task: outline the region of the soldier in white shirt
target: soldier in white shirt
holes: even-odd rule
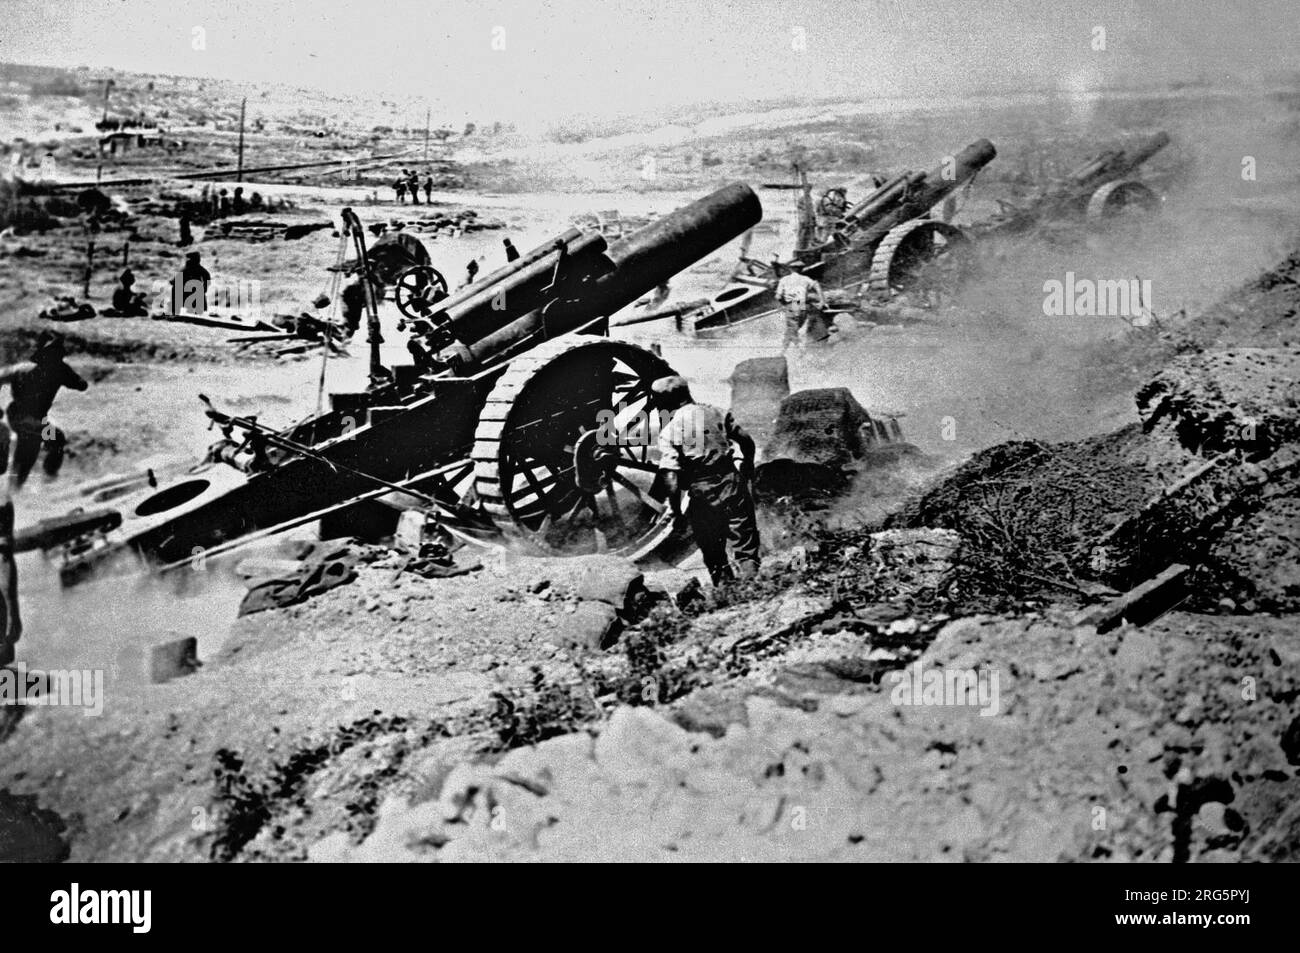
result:
[[[808,277],[797,267],[779,280],[775,290],[776,300],[781,304],[786,323],[782,349],[786,349],[793,343],[797,343],[800,329],[819,315],[826,305],[822,289],[818,282]]]
[[[686,515],[713,582],[716,586],[736,578],[726,551],[729,543],[741,577],[750,577],[758,571],[760,541],[749,483],[753,477],[755,446],[753,439],[734,421],[731,414],[693,400],[686,381],[676,375],[655,380],[651,388],[655,407],[673,414],[659,436],[659,467],[668,490],[670,507],[675,519],[682,519],[682,491],[689,493],[690,505]],[[739,447],[743,459],[738,473],[732,447]]]

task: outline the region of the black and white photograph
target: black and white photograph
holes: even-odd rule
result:
[[[1294,0],[312,0],[2,0],[0,31],[0,862],[48,865],[481,863],[1274,864],[1300,860],[1300,21]],[[1189,892],[1140,869],[1089,906],[1099,922],[1204,927],[1225,943],[1252,920],[1246,881],[1223,865]],[[51,869],[55,892],[24,920],[149,932],[147,906],[86,870]]]

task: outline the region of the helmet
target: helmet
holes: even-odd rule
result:
[[[651,400],[655,406],[665,409],[675,409],[691,402],[692,398],[687,381],[679,375],[670,375],[655,380],[651,386]]]

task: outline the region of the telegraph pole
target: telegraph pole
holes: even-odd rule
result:
[[[237,181],[242,183],[242,177],[244,153],[245,120],[246,100],[246,96],[241,102],[238,148],[237,175]]]

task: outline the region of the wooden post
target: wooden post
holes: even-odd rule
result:
[[[1182,564],[1172,564],[1157,575],[1116,598],[1082,613],[1076,621],[1081,625],[1094,625],[1099,633],[1104,633],[1128,621],[1139,626],[1152,620],[1180,603],[1179,597],[1186,595],[1189,579],[1190,567]]]
[[[241,102],[238,148],[237,175],[237,182],[242,182],[242,178],[244,154],[245,121],[246,101],[246,96]]]
[[[89,298],[89,290],[94,264],[95,243],[93,238],[88,240],[87,251],[87,259],[84,273],[83,288],[83,298]]]
[[[129,257],[130,241],[128,240],[124,242],[122,253],[122,265],[124,269],[129,266]]]
[[[426,107],[426,122],[424,140],[424,161],[427,165],[428,159],[428,153],[430,133],[430,127],[431,107]]]

